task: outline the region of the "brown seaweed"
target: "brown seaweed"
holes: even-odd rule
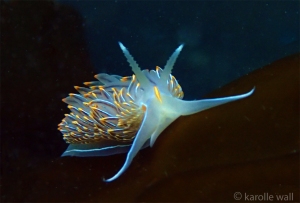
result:
[[[125,155],[116,155],[108,157],[79,158],[75,157],[58,158],[54,160],[46,160],[16,179],[22,178],[22,190],[14,191],[14,200],[39,201],[138,201],[234,201],[233,196],[234,192],[239,192],[253,194],[261,194],[265,192],[286,194],[293,193],[294,202],[299,200],[299,88],[298,80],[299,62],[299,55],[294,55],[277,61],[235,81],[212,93],[207,97],[218,97],[242,93],[255,86],[256,90],[253,95],[248,98],[201,112],[195,115],[181,117],[169,126],[158,139],[154,147],[143,150],[139,153],[127,171],[118,179],[111,183],[104,183],[101,177],[108,177],[115,173],[123,163]]]

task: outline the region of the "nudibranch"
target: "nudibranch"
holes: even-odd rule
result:
[[[133,76],[123,77],[117,75],[99,74],[94,77],[99,81],[87,82],[83,83],[89,88],[75,86],[75,88],[80,94],[71,94],[63,100],[71,111],[71,114],[66,114],[58,128],[63,135],[63,139],[70,145],[61,156],[105,156],[120,153],[128,152],[125,163],[119,171],[112,177],[103,181],[109,182],[118,178],[129,166],[139,150],[149,146],[152,147],[158,137],[164,129],[180,116],[193,114],[216,106],[247,97],[253,93],[254,88],[247,93],[239,95],[220,98],[186,101],[182,100],[184,94],[181,87],[171,72],[177,58],[184,45],[180,45],[171,56],[163,69],[156,67],[156,70],[141,70],[136,62],[124,45],[119,42],[120,47],[133,71]]]

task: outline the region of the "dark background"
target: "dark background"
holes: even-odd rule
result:
[[[83,19],[82,26],[84,30],[86,42],[95,72],[106,72],[111,74],[128,75],[132,74],[118,46],[117,41],[121,41],[130,51],[142,69],[153,69],[156,65],[163,67],[171,54],[179,44],[185,43],[185,47],[179,57],[173,72],[183,87],[187,99],[196,99],[223,85],[273,61],[299,51],[299,2],[295,1],[134,1],[90,1],[86,2],[66,1],[58,1],[63,4],[71,6],[79,12]]]
[[[130,51],[142,69],[154,69],[156,65],[163,67],[169,57],[179,44],[186,43],[174,67],[173,72],[183,89],[186,99],[199,99],[204,95],[221,86],[277,59],[299,52],[299,1],[134,1],[42,1],[1,1],[1,179],[3,183],[8,183],[11,177],[22,176],[24,171],[29,171],[43,161],[60,156],[67,146],[62,139],[61,133],[57,129],[57,125],[68,111],[61,99],[67,96],[69,92],[75,92],[73,85],[80,85],[84,82],[93,80],[93,75],[102,72],[124,76],[133,74],[116,42],[121,41]],[[3,200],[7,200],[9,192],[0,194]]]

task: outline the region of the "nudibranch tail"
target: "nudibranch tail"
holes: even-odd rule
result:
[[[95,143],[85,144],[70,144],[66,150],[61,156],[75,156],[82,157],[103,156],[107,156],[121,153],[125,153],[128,152],[132,144],[131,143],[127,144],[125,143],[123,144],[119,142],[106,140],[104,141]]]

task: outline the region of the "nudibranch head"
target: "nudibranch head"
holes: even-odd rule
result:
[[[136,62],[122,43],[119,43],[121,49],[134,72],[133,76],[123,77],[117,75],[99,74],[94,77],[99,81],[87,82],[83,83],[89,88],[74,86],[80,94],[71,94],[63,100],[71,111],[62,121],[59,125],[58,129],[63,133],[63,139],[70,145],[62,156],[105,156],[120,153],[128,152],[124,166],[111,178],[104,181],[109,182],[117,179],[128,167],[140,149],[153,145],[156,139],[166,127],[181,115],[187,115],[195,113],[223,104],[240,99],[244,98],[252,94],[254,87],[249,93],[221,98],[187,101],[182,100],[184,94],[181,87],[171,72],[177,58],[184,45],[180,45],[171,56],[163,69],[156,67],[156,70],[141,70]]]

